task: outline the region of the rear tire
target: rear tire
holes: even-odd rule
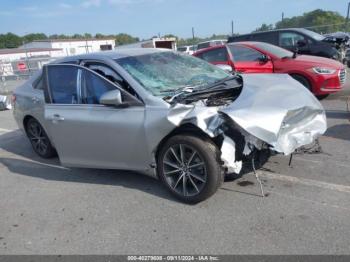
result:
[[[296,74],[292,74],[291,77],[293,78],[304,86],[311,92],[312,92],[312,87],[308,79],[307,79],[303,76]]]
[[[57,154],[55,150],[52,146],[50,141],[45,131],[38,121],[33,118],[32,118],[27,121],[26,126],[26,133],[32,145],[33,149],[40,157],[45,158],[52,158],[56,156]]]
[[[222,168],[220,163],[218,149],[213,143],[191,135],[177,135],[170,138],[162,147],[159,152],[157,160],[157,169],[159,178],[171,193],[177,198],[185,203],[194,204],[202,201],[210,197],[216,192],[223,182],[223,175]]]

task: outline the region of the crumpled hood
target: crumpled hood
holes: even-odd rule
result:
[[[237,124],[248,133],[272,146],[272,148],[278,152],[288,155],[301,146],[312,143],[315,139],[326,131],[327,127],[325,112],[319,101],[303,86],[288,75],[284,74],[250,74],[243,76],[244,86],[240,96],[232,103],[219,109],[219,111],[227,115]]]

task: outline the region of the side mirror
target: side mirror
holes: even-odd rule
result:
[[[116,90],[109,91],[105,93],[101,96],[99,101],[100,103],[100,104],[104,105],[119,106],[123,104],[120,90],[116,89]]]
[[[298,48],[299,47],[305,47],[307,44],[308,43],[304,40],[298,40],[296,44]]]
[[[269,57],[263,54],[259,59],[259,62],[262,63],[266,63],[271,59]]]
[[[231,66],[229,65],[221,64],[217,64],[216,66],[221,69],[228,73],[232,73],[233,71]]]

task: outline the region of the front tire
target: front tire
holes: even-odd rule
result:
[[[291,77],[293,78],[304,86],[311,92],[312,92],[312,87],[308,79],[307,79],[303,76],[296,74],[292,74]]]
[[[53,148],[49,139],[45,131],[38,121],[33,118],[32,118],[27,121],[26,126],[26,132],[29,139],[32,145],[33,149],[40,157],[45,158],[51,158],[56,156],[56,152],[54,148]]]
[[[157,169],[159,178],[172,194],[181,201],[192,204],[197,203],[206,199],[213,195],[221,185],[223,181],[223,174],[221,166],[217,147],[212,143],[191,135],[177,135],[170,138],[161,148],[157,160]]]

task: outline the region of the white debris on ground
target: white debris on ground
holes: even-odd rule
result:
[[[1,95],[0,96],[0,111],[7,110],[8,110],[12,109],[12,107],[11,103],[10,98],[9,96]]]

